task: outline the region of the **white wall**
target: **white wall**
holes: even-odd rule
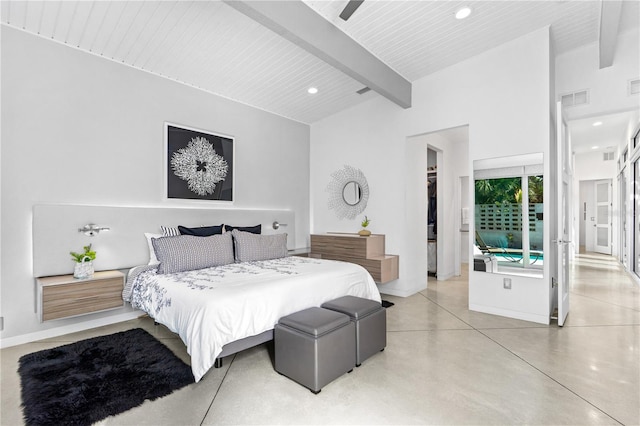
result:
[[[31,221],[33,204],[50,203],[143,206],[167,206],[163,199],[163,122],[168,121],[235,137],[235,208],[288,209],[294,211],[296,219],[296,247],[307,247],[309,231],[309,126],[225,99],[13,29],[2,26],[2,80],[1,265],[2,315],[6,318],[2,339],[41,332],[55,327],[62,328],[125,313],[127,309],[40,324],[35,313],[34,281],[32,272]],[[202,206],[202,203],[172,202],[171,206]]]
[[[599,69],[599,55],[598,44],[594,43],[565,53],[556,57],[556,99],[559,100],[560,95],[590,88],[590,104],[572,107],[567,110],[567,116],[569,120],[615,112],[639,109],[639,95],[628,95],[628,81],[640,78],[640,52],[639,45],[640,35],[639,30],[619,34],[615,52],[613,65],[603,69]]]
[[[347,164],[361,168],[369,181],[371,196],[366,213],[372,220],[372,232],[387,234],[387,252],[400,255],[400,280],[381,286],[381,291],[404,296],[412,294],[426,286],[426,248],[424,242],[426,227],[421,202],[413,191],[424,186],[422,171],[427,159],[412,154],[413,136],[469,124],[469,155],[467,167],[476,159],[541,152],[549,159],[549,97],[550,77],[549,28],[544,28],[417,81],[413,83],[413,108],[404,110],[379,97],[311,125],[311,158],[312,232],[343,231],[358,231],[357,221],[339,221],[326,206],[325,188],[331,172]],[[470,271],[470,298],[477,304],[495,312],[523,315],[531,318],[548,320],[548,290],[546,281],[515,277],[511,293],[502,290],[502,276]],[[465,161],[454,153],[451,161]],[[546,202],[545,217],[550,216]],[[444,211],[444,217],[455,213]],[[545,182],[545,194],[549,188]],[[549,240],[547,230],[544,239]]]

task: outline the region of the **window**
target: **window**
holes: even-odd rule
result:
[[[543,189],[544,183],[542,159],[540,154],[539,163],[502,167],[478,169],[483,166],[474,163],[475,193],[475,233],[476,245],[483,253],[494,257],[498,265],[498,273],[512,268],[537,270],[542,269],[544,261],[544,241],[543,237],[544,223],[544,196]]]

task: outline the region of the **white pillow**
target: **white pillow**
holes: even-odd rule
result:
[[[146,237],[149,251],[149,260],[148,265],[156,265],[160,263],[158,259],[157,258],[151,239],[154,238],[160,238],[164,236],[161,234],[148,233],[144,233],[145,237]]]
[[[154,238],[158,238],[170,236],[176,236],[181,235],[177,227],[159,226],[162,232],[161,234],[149,233],[144,234],[147,240],[149,251],[149,261],[148,265],[156,265],[160,263],[156,255],[151,239]]]

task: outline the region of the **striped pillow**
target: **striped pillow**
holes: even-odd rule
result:
[[[202,237],[187,235],[159,238],[152,239],[153,246],[157,257],[160,263],[158,269],[158,274],[166,274],[206,268],[234,263],[234,260],[231,235],[227,234],[220,234],[207,237]]]
[[[161,231],[163,236],[177,236],[181,235],[179,229],[176,227],[174,227],[160,226]]]
[[[265,260],[280,258],[288,256],[287,243],[287,234],[262,235],[241,231],[235,229],[230,233],[233,235],[235,246],[235,256],[236,260],[241,262]]]

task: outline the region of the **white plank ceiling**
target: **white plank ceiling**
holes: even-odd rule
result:
[[[220,1],[27,1],[5,0],[1,2],[0,19],[1,23],[107,59],[149,72],[304,123],[311,123],[377,95],[373,91],[361,96],[356,93],[363,85]],[[551,25],[557,54],[598,41],[600,1],[397,1],[366,0],[347,22],[337,18],[346,4],[345,0],[305,0],[308,5],[408,80],[413,81],[544,26]],[[640,1],[624,1],[619,32],[637,28],[640,23]],[[474,11],[468,19],[458,22],[452,15],[462,4],[470,4]],[[309,95],[306,90],[312,86],[319,88],[319,94]]]

